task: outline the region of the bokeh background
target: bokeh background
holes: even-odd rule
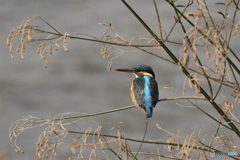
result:
[[[101,44],[79,40],[72,40],[68,41],[69,49],[67,53],[62,49],[53,52],[53,55],[48,56],[49,63],[47,68],[44,68],[43,61],[36,53],[36,49],[37,43],[28,44],[25,59],[21,59],[18,53],[14,53],[15,59],[10,59],[9,50],[5,40],[12,28],[18,25],[26,18],[30,16],[40,16],[61,32],[79,32],[89,34],[94,36],[100,38],[107,29],[97,23],[105,23],[110,22],[119,35],[124,35],[129,40],[135,36],[143,35],[146,37],[151,37],[148,33],[124,5],[120,1],[98,0],[77,0],[60,1],[58,0],[1,0],[0,11],[0,19],[1,23],[0,36],[0,45],[1,49],[0,60],[0,124],[1,128],[0,133],[0,151],[8,153],[12,159],[35,159],[35,144],[41,130],[33,129],[26,132],[19,137],[18,144],[25,152],[24,154],[14,152],[9,143],[8,131],[12,123],[23,116],[30,115],[45,118],[52,118],[64,112],[71,112],[94,113],[127,106],[132,105],[129,94],[129,88],[134,76],[130,74],[116,72],[113,70],[109,72],[107,70],[108,59],[103,59],[100,54]],[[209,118],[193,107],[180,107],[177,103],[186,106],[191,105],[183,101],[169,101],[159,103],[154,110],[154,115],[149,121],[149,129],[146,138],[147,140],[156,139],[166,139],[166,133],[156,128],[157,123],[164,128],[176,134],[180,129],[182,134],[187,134],[202,129],[201,136],[214,131],[210,124],[215,124]],[[164,89],[164,85],[170,85],[182,91],[185,78],[182,72],[175,66],[148,54],[141,52],[132,52],[124,54],[113,61],[112,68],[129,68],[139,64],[147,64],[153,67],[159,87],[160,93],[160,98],[167,98],[181,95],[172,90]],[[126,136],[130,138],[142,138],[145,126],[145,117],[142,111],[136,108],[127,110],[93,117],[88,125],[95,122],[107,128],[112,125],[117,125],[119,121],[124,123]],[[153,30],[158,31],[157,21],[152,2],[141,0],[129,1],[133,7],[152,28]],[[173,13],[165,2],[158,2],[160,14],[162,18],[163,26],[166,31],[172,26],[174,22]],[[72,155],[70,148],[61,148],[58,159],[66,159]],[[206,103],[198,103],[204,110],[213,115],[217,115],[216,111]],[[181,42],[180,32],[176,32],[171,36],[171,40]],[[155,53],[167,58],[167,54],[162,50],[151,50]],[[178,57],[179,47],[173,45],[171,49]],[[193,88],[187,93],[194,96],[195,92]],[[148,145],[144,145],[143,150],[148,152]],[[186,1],[179,1],[180,5]],[[217,159],[225,157],[214,157]]]

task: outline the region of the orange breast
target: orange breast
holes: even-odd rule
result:
[[[135,105],[136,107],[143,108],[137,104],[135,96],[135,91],[133,83],[133,81],[130,88],[130,94],[132,101]]]

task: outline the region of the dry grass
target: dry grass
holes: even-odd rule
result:
[[[136,152],[130,147],[129,143],[136,142],[140,144],[141,140],[125,137],[124,130],[124,124],[120,123],[116,126],[110,126],[108,130],[104,129],[99,125],[94,122],[85,129],[80,126],[86,125],[86,120],[92,118],[80,113],[65,113],[58,116],[51,120],[36,117],[28,116],[16,121],[10,128],[10,133],[11,143],[16,152],[24,152],[17,146],[16,141],[20,133],[30,129],[44,127],[43,131],[39,136],[36,149],[36,154],[39,159],[51,159],[57,155],[57,148],[61,145],[71,149],[73,155],[68,159],[111,159],[114,157],[118,157],[118,159],[122,159],[133,158]],[[189,135],[183,136],[179,136],[180,132],[176,134],[170,132],[164,129],[157,124],[156,125],[157,128],[167,133],[169,138],[160,140],[143,141],[143,143],[153,146],[156,150],[151,153],[143,152],[139,152],[138,156],[147,159],[158,159],[158,157],[163,157],[173,159],[204,159],[208,156],[209,152],[218,152],[222,151],[235,152],[239,152],[239,147],[236,143],[235,145],[233,136],[223,135],[212,137],[212,134],[209,134],[204,137],[199,137],[201,130],[198,133],[194,132]],[[71,138],[73,133],[76,138]],[[102,134],[102,132],[106,132],[110,134]],[[211,145],[209,145],[209,139],[211,139]]]
[[[110,159],[116,156],[120,159],[124,159],[127,157],[134,157],[135,152],[130,148],[129,143],[134,142],[140,143],[142,141],[125,137],[124,132],[124,126],[121,122],[117,125],[106,131],[114,135],[100,133],[104,130],[101,126],[94,124],[89,125],[89,128],[83,129],[81,127],[89,117],[81,114],[73,113],[66,113],[54,118],[53,120],[45,119],[29,116],[15,122],[10,129],[10,136],[12,145],[16,152],[24,152],[17,146],[16,141],[18,136],[21,132],[38,127],[44,127],[43,131],[40,135],[37,143],[36,154],[39,159],[51,159],[57,155],[57,146],[62,145],[69,147],[72,151],[73,156],[68,159],[93,159],[97,158],[102,159]],[[204,157],[210,151],[216,151],[217,148],[229,147],[227,144],[231,143],[235,145],[231,137],[217,137],[213,139],[213,144],[221,144],[225,143],[225,146],[216,147],[215,149],[209,148],[199,136],[194,132],[190,135],[184,137],[176,135],[165,130],[157,124],[157,128],[166,132],[169,134],[169,139],[165,140],[158,140],[144,141],[144,143],[149,144],[158,149],[153,153],[148,153],[140,152],[139,155],[148,158],[157,159],[157,157],[176,157],[186,159],[190,159],[190,157]],[[71,118],[63,119],[66,115],[75,117],[79,114],[79,118],[75,121]],[[69,134],[74,134],[75,138],[68,139]],[[163,150],[160,154],[156,154],[159,150]],[[158,145],[164,145],[161,147]]]

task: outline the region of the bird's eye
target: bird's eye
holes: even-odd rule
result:
[[[132,69],[133,72],[138,72],[138,69]]]

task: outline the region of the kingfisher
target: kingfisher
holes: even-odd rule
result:
[[[136,107],[142,108],[145,111],[147,118],[151,118],[153,113],[153,109],[158,102],[159,96],[158,85],[155,79],[155,74],[150,66],[146,65],[138,65],[130,69],[115,69],[115,71],[125,72],[132,73],[135,75],[135,78],[132,83],[130,88],[130,92],[131,98]]]

